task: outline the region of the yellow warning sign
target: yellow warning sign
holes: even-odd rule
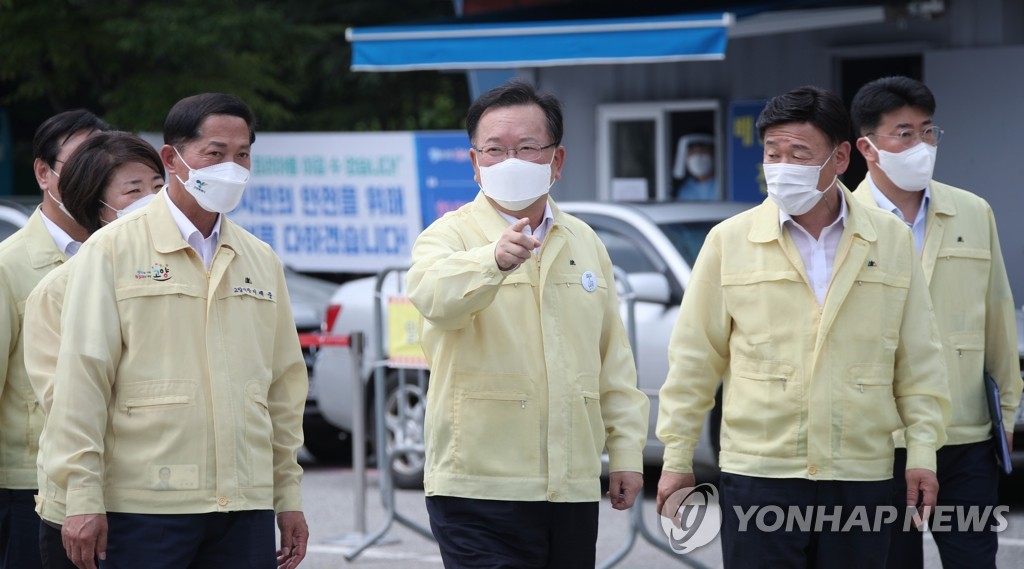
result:
[[[408,298],[404,296],[390,296],[388,300],[388,320],[389,364],[394,367],[415,368],[427,368],[427,362],[419,342],[419,314],[417,310]]]

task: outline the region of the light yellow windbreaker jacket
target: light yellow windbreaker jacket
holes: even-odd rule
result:
[[[40,435],[38,457],[36,462],[39,493],[36,497],[36,510],[43,519],[62,525],[65,515],[66,493],[44,475],[42,466],[47,452],[45,421],[53,403],[53,382],[61,336],[60,331],[61,311],[69,272],[74,266],[77,257],[73,257],[45,276],[32,291],[25,303],[25,320],[23,330],[25,341],[24,355],[26,368],[32,388],[44,414],[44,426]]]
[[[54,381],[53,404],[46,422],[44,474],[67,492],[67,516],[108,511],[164,514],[273,509],[278,512],[301,510],[301,470],[296,454],[302,443],[302,418],[308,382],[280,261],[269,247],[225,218],[222,223],[220,241],[209,274],[197,253],[183,240],[162,195],[139,211],[95,233],[81,249],[69,277],[61,319],[61,341]]]
[[[36,465],[37,443],[43,424],[43,412],[36,400],[25,369],[23,324],[25,300],[36,285],[44,276],[66,260],[49,233],[38,208],[25,226],[0,244],[0,342],[0,439],[0,488],[13,489],[37,489]]]
[[[555,221],[538,254],[509,273],[500,272],[494,258],[495,244],[508,224],[480,193],[476,200],[436,221],[420,235],[413,246],[413,264],[408,274],[408,295],[423,317],[421,342],[432,371],[427,399],[425,488],[427,495],[526,501],[580,502],[600,500],[601,450],[607,445],[611,471],[641,471],[650,400],[637,387],[633,355],[620,315],[611,262],[601,241],[589,226],[551,205]],[[592,275],[595,286],[589,293],[583,283]]]
[[[724,380],[720,465],[723,471],[749,476],[822,480],[884,480],[892,477],[894,447],[891,433],[903,422],[908,426],[908,468],[935,468],[935,451],[945,440],[943,425],[949,411],[949,397],[939,335],[910,230],[894,216],[855,202],[844,188],[849,213],[836,253],[832,278],[824,304],[820,308],[808,282],[802,259],[788,232],[780,228],[778,207],[770,200],[719,224],[710,233],[693,268],[669,348],[670,371],[661,393],[657,435],[666,444],[664,469],[676,472],[691,472],[693,451],[720,379]]]
[[[930,182],[931,200],[927,210],[925,240],[920,259],[930,290],[949,377],[952,413],[947,429],[947,444],[954,445],[984,441],[991,437],[991,422],[984,389],[983,374],[986,369],[999,384],[1004,427],[1008,432],[1013,432],[1015,413],[1021,400],[1022,386],[1017,339],[1015,308],[1000,246],[993,212],[985,200],[967,191],[934,181]],[[868,181],[864,180],[853,194],[860,202],[876,206]]]

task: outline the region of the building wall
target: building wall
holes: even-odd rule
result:
[[[840,91],[840,61],[897,55],[920,55],[924,63],[923,78],[935,92],[939,104],[935,121],[948,131],[940,147],[936,176],[941,180],[972,189],[990,201],[995,209],[1005,258],[1018,305],[1024,298],[1024,237],[1011,234],[1011,228],[1024,214],[1024,202],[1014,184],[1024,177],[1024,161],[1019,160],[1020,133],[1024,132],[1024,80],[1019,72],[1024,53],[1024,0],[945,0],[945,14],[931,21],[903,17],[876,24],[730,39],[725,61],[617,66],[580,66],[522,70],[518,73],[558,96],[564,103],[567,156],[562,178],[552,191],[556,199],[588,200],[598,198],[596,107],[608,103],[717,99],[722,103],[722,129],[729,101],[767,98],[808,83]],[[844,180],[854,186],[859,180]]]

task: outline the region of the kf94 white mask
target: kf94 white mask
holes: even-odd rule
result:
[[[766,183],[769,197],[775,202],[782,211],[792,216],[804,214],[813,208],[824,196],[824,190],[818,191],[817,185],[821,169],[833,158],[835,148],[827,160],[819,166],[778,163],[767,163],[763,164]],[[835,176],[825,189],[830,189],[839,176]]]
[[[546,194],[554,182],[551,176],[551,163],[539,164],[515,158],[509,158],[492,166],[479,166],[480,185],[484,194],[509,211],[516,212],[524,210]]]
[[[192,169],[176,150],[179,157],[189,170],[189,176],[187,181],[176,176],[183,186],[196,200],[200,207],[207,211],[214,213],[227,213],[233,210],[240,202],[250,175],[249,170],[231,161],[220,163],[199,169]]]
[[[922,191],[929,183],[933,174],[938,147],[924,142],[920,142],[916,145],[899,153],[895,153],[879,149],[871,142],[870,138],[865,138],[878,154],[878,166],[895,185],[902,190],[910,192]]]

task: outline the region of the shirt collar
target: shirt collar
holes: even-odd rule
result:
[[[73,256],[81,246],[81,242],[76,241],[55,223],[46,216],[40,208],[40,216],[59,250],[67,257]]]
[[[848,210],[844,194],[844,192],[840,186],[836,190],[841,206],[840,213],[836,220],[827,227],[831,227],[839,223],[844,227],[846,223],[848,214]],[[780,229],[784,229],[786,222],[798,223],[791,216],[780,208],[779,211],[779,223]]]
[[[870,174],[866,177],[873,197],[880,208],[895,214],[906,223],[913,224],[916,220],[908,220],[904,219],[903,212],[877,187]],[[922,208],[919,210],[918,217],[927,212],[927,209],[931,200],[930,183],[924,187],[924,195],[922,203]]]
[[[163,193],[171,215],[180,232],[183,239],[187,242],[191,243],[190,238],[197,233],[199,240],[211,239],[216,243],[219,238],[219,234],[221,226],[222,216],[218,214],[214,227],[209,238],[205,238],[186,215],[176,206],[169,196],[166,185],[162,193]]]

